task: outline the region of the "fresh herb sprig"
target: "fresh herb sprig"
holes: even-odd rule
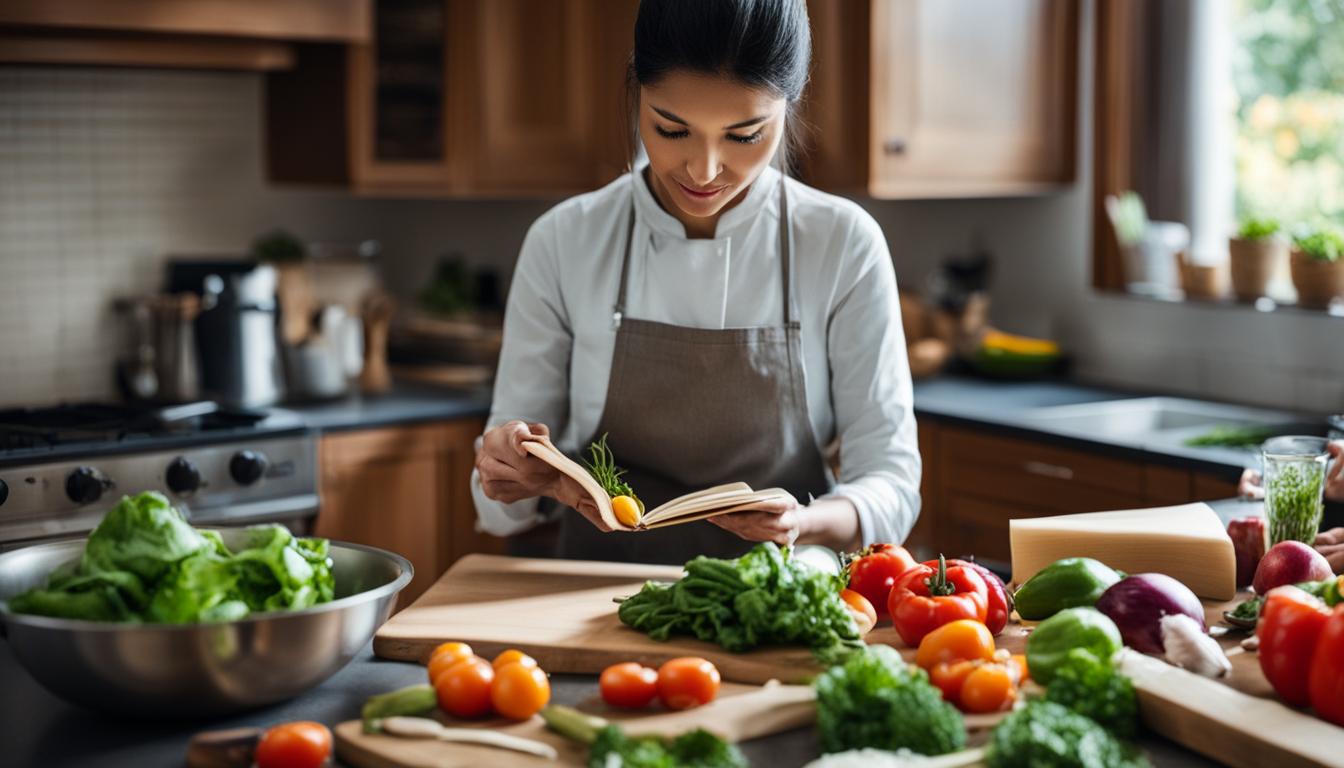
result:
[[[627,472],[615,464],[614,455],[607,445],[607,436],[605,432],[600,439],[590,444],[588,450],[590,458],[583,460],[584,465],[601,487],[613,498],[620,496],[630,496],[638,501],[638,498],[628,484],[620,479]]]

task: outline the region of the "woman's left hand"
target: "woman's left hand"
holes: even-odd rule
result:
[[[750,510],[720,515],[708,518],[710,522],[748,541],[771,541],[780,546],[792,546],[798,539],[800,532],[801,507],[793,497],[761,503]]]

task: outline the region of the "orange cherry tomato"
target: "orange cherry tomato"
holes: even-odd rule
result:
[[[944,624],[925,635],[919,643],[916,658],[916,665],[927,670],[941,663],[950,663],[963,660],[990,660],[994,657],[995,648],[993,636],[984,623],[971,619],[960,619]]]
[[[517,661],[499,666],[495,671],[493,682],[490,687],[490,702],[496,712],[505,717],[517,720],[529,719],[543,708],[549,701],[551,692],[547,675],[533,663],[529,665]]]
[[[492,666],[497,670],[506,665],[512,663],[520,663],[525,666],[534,667],[538,666],[537,662],[531,657],[516,649],[509,649],[498,654],[492,662]]]
[[[665,707],[676,710],[686,709],[708,703],[716,698],[720,685],[720,673],[712,663],[705,659],[697,657],[680,657],[668,661],[659,668],[657,675],[657,688],[659,697]]]
[[[877,615],[874,607],[870,601],[859,592],[846,588],[839,594],[854,618],[860,635],[864,635],[873,629],[877,620]]]
[[[433,682],[440,708],[452,715],[462,718],[481,717],[491,711],[491,690],[496,671],[486,660],[476,657],[462,660],[442,671]]]
[[[614,515],[620,523],[629,527],[637,526],[642,516],[642,511],[637,501],[632,497],[625,495],[620,495],[611,499],[611,504]]]
[[[438,657],[443,654],[450,654],[458,659],[467,658],[475,655],[473,650],[470,645],[462,642],[449,641],[436,646],[429,655],[426,664],[431,660]]]
[[[278,725],[267,730],[258,744],[254,754],[255,765],[259,768],[320,768],[330,756],[332,747],[332,734],[324,724],[308,721],[299,721]]]
[[[977,661],[964,660],[950,663],[939,663],[929,670],[930,681],[941,690],[944,700],[959,705],[962,690],[966,679],[983,662]]]
[[[470,659],[480,659],[475,655],[459,656],[452,652],[444,652],[432,658],[427,667],[428,679],[432,685],[443,672],[462,661]]]
[[[999,711],[1008,707],[1015,701],[1017,693],[1012,674],[1006,666],[1001,664],[982,664],[972,671],[966,678],[962,686],[960,697],[960,705],[963,710],[970,713],[985,713]]]
[[[658,671],[634,662],[627,662],[609,666],[602,672],[599,682],[600,690],[603,700],[611,706],[634,709],[646,707],[658,693]]]
[[[1019,654],[1015,654],[1010,657],[1009,664],[1009,668],[1017,672],[1017,684],[1020,685],[1029,679],[1029,669],[1026,656]]]

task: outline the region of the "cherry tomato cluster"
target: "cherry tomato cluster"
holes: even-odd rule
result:
[[[894,627],[908,646],[916,647],[928,632],[957,619],[973,619],[986,625],[993,636],[1003,632],[1012,609],[1011,599],[1002,579],[982,566],[970,561],[938,559],[919,563],[902,547],[890,544],[874,544],[847,558],[846,577],[848,588],[841,593],[862,635],[870,630],[880,617],[890,616]]]
[[[1026,659],[1020,655],[1010,655],[1006,649],[996,649],[992,633],[982,622],[972,619],[958,619],[943,625],[927,633],[919,643],[915,663],[928,672],[932,683],[941,690],[944,698],[968,713],[988,713],[1010,708],[1017,699],[1019,686],[1028,678]]]
[[[492,662],[476,655],[468,644],[448,641],[435,648],[428,661],[428,675],[437,697],[440,709],[458,718],[480,718],[493,712],[510,719],[525,720],[532,717],[548,703],[550,698],[550,681],[534,659],[515,649],[504,650]]]
[[[602,698],[608,705],[628,709],[646,708],[656,696],[666,708],[674,710],[687,709],[709,703],[717,697],[721,679],[719,671],[710,661],[698,657],[680,657],[667,661],[657,670],[632,662],[616,664],[606,668],[600,676],[599,685]]]

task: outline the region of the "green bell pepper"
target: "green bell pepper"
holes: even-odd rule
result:
[[[1014,594],[1015,608],[1022,619],[1032,621],[1045,619],[1067,608],[1084,606],[1089,607],[1094,606],[1104,591],[1123,578],[1122,574],[1094,559],[1083,557],[1073,557],[1059,560],[1043,569],[1019,587]]]
[[[1108,663],[1124,644],[1115,622],[1093,607],[1073,607],[1061,611],[1038,625],[1028,638],[1026,649],[1027,663],[1032,679],[1042,685],[1048,685],[1059,669],[1082,660],[1079,655],[1090,654],[1097,662]]]

